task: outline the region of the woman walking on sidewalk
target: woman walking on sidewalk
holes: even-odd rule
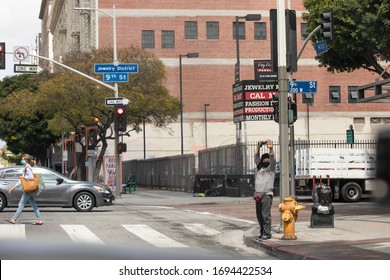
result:
[[[22,212],[28,201],[33,208],[36,218],[35,222],[32,223],[35,225],[41,225],[43,224],[40,213],[33,195],[34,195],[34,192],[23,192],[23,193],[19,202],[17,210],[11,219],[6,219],[6,221],[14,225]],[[22,176],[29,180],[34,180],[34,174],[32,168],[35,164],[30,155],[24,153],[21,163],[24,164],[24,168]],[[14,187],[13,187],[8,191],[10,195],[14,190],[22,185],[21,180],[18,180]]]

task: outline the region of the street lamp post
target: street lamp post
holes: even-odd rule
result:
[[[204,109],[205,125],[205,146],[206,150],[208,148],[207,135],[207,107],[211,105],[209,104],[204,104]]]
[[[235,19],[235,29],[236,49],[236,55],[237,59],[236,66],[235,72],[236,70],[236,82],[239,82],[241,78],[240,75],[240,58],[239,39],[239,19],[244,19],[247,21],[259,21],[261,18],[261,14],[248,14],[245,16],[236,16]]]
[[[194,53],[180,54],[179,57],[179,71],[180,77],[179,75],[180,86],[179,90],[180,106],[180,120],[181,140],[181,154],[182,156],[184,151],[183,132],[183,110],[182,91],[182,57],[192,58],[196,58],[199,57],[199,53],[192,52]]]
[[[119,63],[117,56],[117,47],[116,24],[116,19],[115,4],[113,4],[112,9],[112,14],[110,14],[102,10],[97,8],[85,7],[74,7],[74,10],[91,11],[97,11],[102,13],[113,19],[113,64],[117,66]],[[120,191],[121,187],[121,168],[119,168],[120,163],[118,149],[117,149],[119,142],[119,134],[117,130],[115,130],[115,147],[116,169],[116,194],[119,198],[121,195]],[[118,83],[114,83],[114,94],[115,98],[119,98],[119,92]]]
[[[235,19],[235,29],[236,49],[236,57],[237,61],[235,67],[235,83],[236,83],[240,82],[241,78],[240,71],[240,58],[239,37],[239,19],[244,19],[247,21],[259,21],[261,18],[261,14],[248,14],[245,16],[236,16]],[[237,143],[241,143],[242,126],[241,121],[239,121],[236,127],[236,141]]]

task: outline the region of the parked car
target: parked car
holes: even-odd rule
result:
[[[43,167],[33,167],[33,172],[41,175],[45,184],[45,188],[43,192],[35,198],[39,207],[60,207],[69,208],[73,207],[79,211],[86,212],[90,211],[95,207],[111,205],[115,199],[110,189],[98,183],[73,180],[51,169]],[[0,168],[0,212],[6,207],[17,207],[23,191],[21,187],[16,189],[9,195],[8,190],[14,186],[21,175],[23,170],[23,166],[14,166],[10,167]]]

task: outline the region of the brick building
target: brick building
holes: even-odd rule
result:
[[[270,138],[278,141],[279,125],[273,121],[242,121],[241,135],[233,119],[233,110],[232,87],[235,81],[235,64],[237,60],[237,52],[235,35],[236,17],[238,17],[241,80],[254,80],[254,60],[263,60],[270,59],[270,9],[276,9],[276,0],[244,0],[238,1],[222,0],[56,0],[50,12],[41,11],[42,20],[50,16],[50,31],[52,35],[53,57],[57,59],[70,50],[86,50],[92,47],[113,46],[113,3],[115,7],[118,47],[138,46],[149,50],[157,55],[166,64],[167,78],[167,86],[173,96],[180,97],[180,85],[179,58],[181,54],[182,67],[183,131],[184,153],[193,153],[201,149],[215,147],[235,143],[240,136],[244,142]],[[297,80],[314,80],[318,82],[317,94],[297,94],[298,118],[294,125],[295,139],[345,139],[346,129],[353,125],[355,132],[355,139],[372,139],[377,131],[390,123],[390,116],[387,105],[383,103],[357,103],[358,94],[356,90],[358,86],[374,82],[377,76],[363,70],[350,73],[330,74],[315,61],[315,49],[310,42],[304,50],[298,62],[298,70],[292,77]],[[124,153],[124,159],[142,158],[144,151],[144,135],[146,140],[146,157],[180,155],[181,130],[180,132],[180,117],[177,122],[170,125],[171,133],[148,126],[144,132],[127,139],[128,152]],[[297,41],[299,51],[304,41],[306,26],[301,17],[305,11],[301,0],[290,0],[290,9],[297,11]],[[261,14],[261,21],[246,21],[243,17],[248,14]],[[76,11],[72,7],[91,7],[100,11],[84,12]],[[194,52],[199,53],[198,58],[189,58],[184,55]],[[42,40],[50,40],[51,36],[45,36]],[[42,5],[42,10],[50,6]]]

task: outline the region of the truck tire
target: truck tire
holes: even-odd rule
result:
[[[349,182],[344,185],[343,186],[341,189],[341,197],[343,201],[348,202],[356,202],[360,201],[362,194],[362,190],[361,186],[357,183],[353,182]]]

